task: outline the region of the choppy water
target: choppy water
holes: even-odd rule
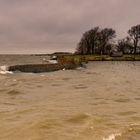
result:
[[[139,140],[140,138],[140,62],[93,62],[88,64],[86,69],[81,69],[37,74],[28,73],[0,74],[0,140]],[[6,58],[5,62],[3,61],[3,57],[0,56],[0,65],[13,64],[17,63],[17,56],[12,56],[15,60]],[[34,59],[32,55],[22,59],[18,59],[18,62],[24,63],[32,60],[34,61],[40,59],[39,57]]]

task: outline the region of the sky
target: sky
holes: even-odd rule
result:
[[[127,34],[128,29],[135,25],[140,24],[140,0],[0,0],[0,54],[24,54],[45,53],[49,53],[59,51],[69,52],[74,52],[77,45],[84,32],[96,26],[103,28],[107,27],[115,29],[117,33],[117,38],[124,38]]]

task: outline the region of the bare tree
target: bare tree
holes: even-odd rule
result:
[[[116,37],[116,33],[115,30],[114,30],[111,28],[104,28],[106,29],[102,29],[99,36],[100,36],[99,41],[99,43],[101,54],[105,54],[106,47],[109,46],[110,42],[111,44],[112,39]]]
[[[91,54],[94,54],[95,52],[95,47],[97,43],[99,30],[99,27],[96,27],[94,28],[89,31],[89,35],[91,47],[90,46],[91,51],[90,49]]]
[[[79,42],[77,47],[76,50],[76,54],[79,54],[83,55],[87,53],[87,49],[86,51],[87,48],[85,46],[85,42],[83,38],[82,38],[80,42]]]
[[[96,27],[84,33],[79,43],[78,42],[77,52],[79,52],[81,54],[94,54],[95,50],[95,47],[97,39],[97,34],[99,31],[99,27]]]
[[[131,27],[131,28],[128,32],[129,35],[133,42],[134,50],[134,54],[138,53],[137,52],[138,44],[140,40],[140,25],[138,25]]]
[[[113,46],[109,44],[111,44],[111,40],[116,36],[115,32],[116,31],[110,28],[101,29],[98,27],[96,27],[84,33],[79,43],[77,48],[77,52],[79,52],[81,54],[93,54],[98,53],[103,54],[109,50],[110,53],[110,47]]]
[[[127,37],[123,39],[118,41],[117,50],[118,52],[122,52],[123,54],[128,53],[132,54],[133,52],[133,44],[131,43],[131,39],[128,37]]]

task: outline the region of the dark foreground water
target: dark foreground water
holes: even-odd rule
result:
[[[65,71],[60,71],[48,73],[42,73],[38,74],[26,73],[0,74],[0,140],[139,140],[140,138],[140,62],[93,62],[88,64],[86,69],[81,69]],[[28,56],[0,56],[0,66],[18,63],[34,63],[36,62],[41,63],[42,57]]]

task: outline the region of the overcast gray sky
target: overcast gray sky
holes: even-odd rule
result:
[[[106,27],[110,27],[114,28],[117,32],[118,38],[125,37],[128,29],[134,25],[140,24],[140,0],[0,0],[0,53],[48,53],[56,51],[74,51],[83,33],[89,29],[95,26]]]

